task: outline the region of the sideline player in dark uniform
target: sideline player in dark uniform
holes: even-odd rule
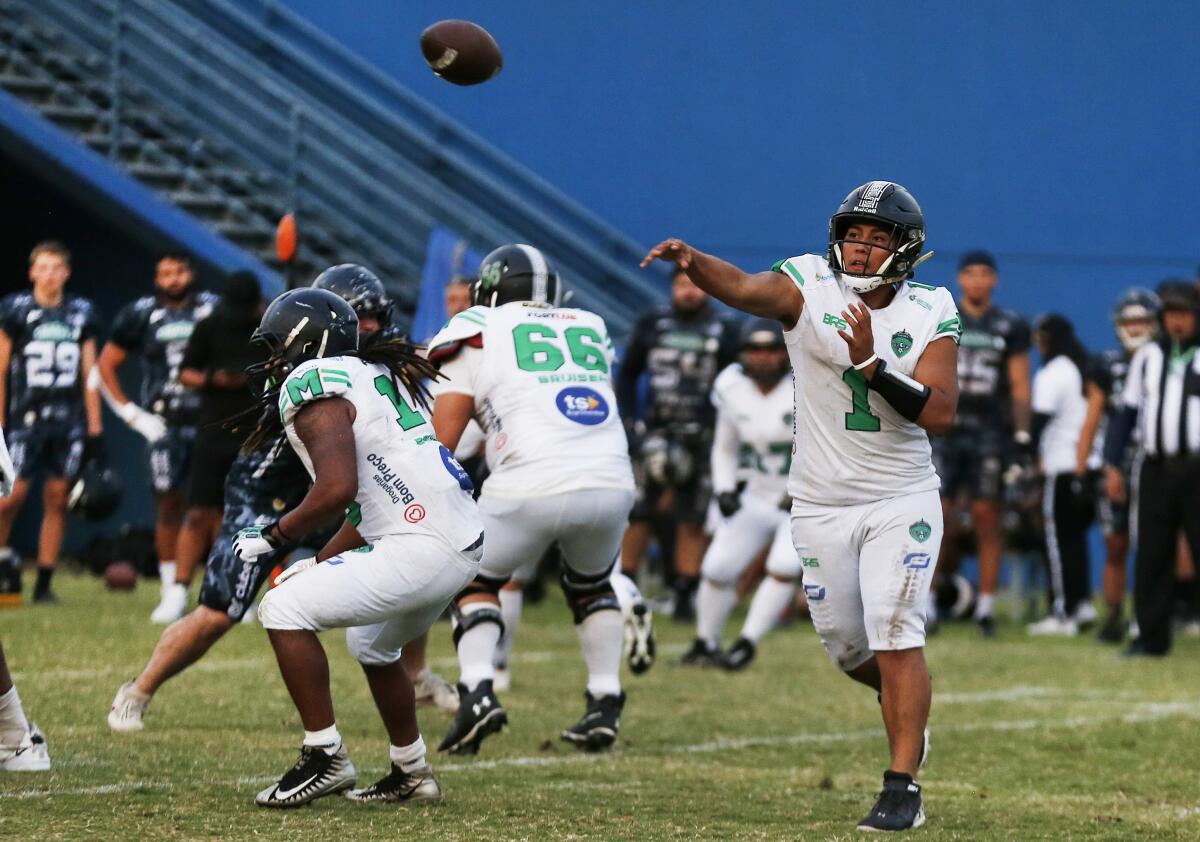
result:
[[[1102,391],[1103,399],[1091,399],[1085,429],[1093,442],[1097,434],[1102,435],[1122,408],[1121,395],[1134,351],[1156,338],[1160,306],[1157,294],[1146,288],[1132,288],[1125,291],[1118,300],[1112,314],[1115,331],[1122,348],[1102,352],[1095,360],[1092,378]],[[1126,572],[1130,543],[1130,513],[1128,497],[1122,494],[1118,500],[1112,500],[1101,489],[1098,495],[1100,519],[1104,536],[1106,556],[1103,578],[1103,592],[1108,614],[1098,636],[1102,642],[1118,644],[1123,641],[1126,628],[1123,612],[1126,586]],[[1120,468],[1124,479],[1122,492],[1130,486],[1137,446],[1136,441],[1131,440]]]
[[[718,373],[736,360],[739,330],[734,322],[715,313],[707,294],[693,283],[683,271],[674,272],[671,307],[646,313],[636,323],[629,345],[620,364],[616,386],[620,412],[629,427],[638,494],[621,550],[622,571],[633,578],[649,545],[655,518],[665,516],[676,523],[674,571],[675,620],[687,622],[693,621],[692,598],[698,584],[700,568],[706,546],[704,527],[710,496],[709,453],[715,417],[710,391]],[[649,372],[649,388],[644,415],[636,422],[638,380],[644,372]]]
[[[998,279],[994,257],[986,251],[971,251],[962,256],[957,276],[961,293],[956,302],[963,325],[958,360],[960,397],[953,429],[945,438],[933,440],[934,461],[941,479],[945,529],[942,552],[946,574],[956,569],[956,509],[966,497],[975,533],[979,563],[979,592],[974,616],[986,638],[995,635],[993,604],[1002,556],[1002,517],[1003,473],[1015,450],[1032,462],[1030,427],[1030,331],[1027,322],[1015,312],[995,306],[991,298]]]
[[[63,293],[71,273],[70,252],[60,243],[49,241],[36,245],[29,256],[32,293],[14,293],[0,301],[0,424],[5,430],[17,478],[10,495],[0,502],[0,561],[11,557],[8,541],[17,516],[29,492],[30,479],[41,467],[46,473],[43,494],[44,514],[38,546],[38,573],[33,602],[55,602],[50,583],[64,536],[69,481],[79,473],[85,460],[97,450],[101,431],[100,399],[85,389],[86,380],[96,362],[97,323],[91,301]]]
[[[99,384],[113,412],[149,442],[151,471],[156,510],[156,548],[160,563],[163,599],[150,617],[156,623],[169,623],[179,618],[186,607],[186,591],[177,594],[175,563],[184,507],[183,491],[187,481],[200,406],[200,395],[183,387],[178,377],[183,354],[196,323],[209,314],[218,301],[216,294],[192,289],[193,276],[188,255],[169,251],[158,258],[155,269],[154,294],[137,299],[118,312],[110,339],[104,346],[97,365]],[[132,354],[142,357],[141,405],[128,399],[116,375]]]

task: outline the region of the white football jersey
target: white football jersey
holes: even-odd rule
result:
[[[802,317],[785,336],[795,375],[796,435],[788,491],[795,500],[816,505],[850,505],[872,502],[940,487],[926,430],[902,416],[869,387],[864,376],[852,367],[846,342],[838,335],[838,330],[850,331],[841,316],[851,302],[861,303],[861,297],[844,283],[823,257],[809,254],[781,260],[774,268],[795,283],[805,297]],[[870,311],[876,354],[892,369],[911,377],[925,348],[935,340],[947,336],[957,342],[962,328],[952,296],[946,289],[907,281],[900,283],[893,301],[886,308]]]
[[[476,417],[486,434],[486,458],[490,473],[484,484],[484,496],[526,498],[596,488],[633,489],[633,479],[626,438],[611,383],[613,349],[604,320],[585,310],[513,302],[494,308],[476,306],[454,316],[430,343],[432,359],[437,360],[442,352],[457,347],[457,351],[440,366],[445,378],[434,385],[437,393],[461,393],[474,398]]]
[[[384,536],[417,533],[439,535],[459,550],[476,542],[483,528],[472,496],[472,482],[450,452],[437,441],[427,411],[384,367],[348,355],[306,361],[291,372],[280,390],[279,409],[289,441],[311,476],[316,476],[307,449],[294,430],[294,422],[298,409],[318,399],[340,397],[352,402],[356,415],[353,424],[359,488],[354,501],[347,509],[346,518],[369,543]]]
[[[732,490],[740,480],[746,483],[744,493],[762,499],[774,507],[784,498],[792,459],[794,393],[791,376],[784,376],[769,393],[764,394],[755,382],[744,373],[740,362],[723,369],[714,382],[712,400],[717,413],[712,455],[712,488],[717,493]]]

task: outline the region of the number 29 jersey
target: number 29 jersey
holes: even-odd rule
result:
[[[474,399],[475,415],[486,434],[485,454],[490,473],[482,493],[488,497],[529,498],[593,488],[634,489],[626,436],[619,417],[611,379],[613,357],[612,344],[602,317],[584,310],[513,302],[494,308],[475,306],[454,316],[430,343],[430,359],[440,365],[447,380],[434,385],[437,392],[467,394]]]
[[[772,268],[786,275],[802,292],[805,302],[799,322],[784,335],[795,376],[796,431],[788,491],[794,499],[807,504],[842,506],[867,503],[940,487],[926,430],[902,416],[869,387],[864,376],[852,367],[847,345],[837,331],[850,332],[841,313],[862,300],[820,256],[804,255],[780,261]],[[893,370],[911,377],[924,350],[933,341],[948,336],[957,343],[961,329],[957,309],[948,290],[904,280],[888,307],[870,311],[876,354]]]
[[[12,343],[10,368],[9,417],[13,423],[33,424],[31,412],[41,417],[46,411],[59,418],[83,416],[83,389],[80,381],[82,346],[97,335],[97,320],[91,301],[66,294],[57,307],[42,307],[29,292],[6,296],[0,303],[0,325]]]
[[[438,443],[427,413],[402,384],[382,366],[351,356],[339,356],[306,361],[291,372],[280,389],[279,408],[287,437],[308,472],[315,480],[315,471],[309,453],[293,427],[298,411],[314,401],[335,397],[347,399],[355,408],[353,427],[358,484],[355,500],[347,509],[346,518],[366,541],[373,542],[384,536],[418,533],[440,536],[458,550],[468,547],[478,539],[483,529],[471,494],[473,483],[449,451]]]

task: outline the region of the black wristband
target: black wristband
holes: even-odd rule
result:
[[[902,374],[890,370],[883,359],[879,359],[868,386],[888,402],[901,416],[915,423],[923,410],[931,395],[930,388]]]
[[[262,530],[263,537],[273,546],[277,548],[291,543],[291,540],[283,532],[278,519]]]

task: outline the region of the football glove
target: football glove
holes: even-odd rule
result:
[[[726,518],[731,517],[741,509],[740,494],[736,491],[726,491],[715,494],[715,499],[722,516]]]
[[[313,567],[318,563],[316,557],[314,556],[295,562],[288,567],[276,577],[274,584],[278,586],[287,580]]]
[[[120,407],[117,412],[123,421],[152,444],[156,443],[166,435],[166,425],[163,419],[130,401]]]
[[[246,563],[256,563],[259,557],[275,552],[283,546],[283,540],[271,533],[278,522],[276,521],[264,526],[255,526],[244,528],[238,532],[234,538],[232,547],[235,556]]]

